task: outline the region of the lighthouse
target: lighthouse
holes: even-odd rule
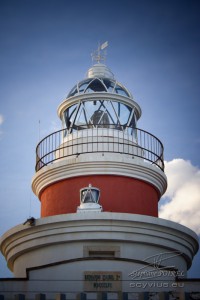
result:
[[[36,174],[33,180],[33,191],[39,198],[41,202],[41,217],[45,217],[62,214],[75,213],[79,202],[79,190],[90,184],[99,188],[101,195],[100,201],[104,212],[130,213],[158,217],[158,201],[165,191],[167,184],[166,177],[164,173],[163,150],[163,145],[155,136],[142,129],[137,129],[137,122],[141,116],[141,109],[127,88],[117,81],[109,68],[100,62],[105,58],[100,49],[92,55],[96,63],[87,71],[86,78],[78,83],[72,88],[67,97],[58,107],[58,115],[61,120],[63,129],[49,135],[39,143],[36,150],[37,154]]]
[[[74,85],[57,109],[57,113],[62,125],[61,129],[46,136],[37,144],[35,174],[32,180],[32,188],[41,203],[41,218],[34,220],[30,220],[9,230],[1,239],[1,250],[16,278],[26,278],[28,273],[29,280],[38,280],[37,288],[42,289],[45,281],[53,281],[54,285],[47,286],[49,291],[59,290],[66,292],[123,292],[146,291],[171,290],[176,289],[177,279],[187,278],[187,272],[198,249],[198,240],[196,234],[184,226],[158,217],[158,202],[167,189],[167,180],[164,170],[164,148],[162,142],[153,134],[139,128],[137,124],[142,114],[141,108],[130,92],[115,76],[105,63],[105,49],[108,45],[106,41],[93,54],[93,64],[87,72],[85,78]],[[161,278],[165,285],[160,283]]]

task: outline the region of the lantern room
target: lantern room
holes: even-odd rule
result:
[[[65,135],[71,134],[73,132],[93,128],[108,128],[123,131],[125,131],[131,135],[135,134],[136,123],[141,115],[141,110],[138,104],[134,101],[130,92],[120,83],[115,80],[113,74],[106,65],[98,63],[87,71],[87,78],[76,84],[69,93],[66,99],[59,107],[58,114],[62,121],[63,127],[65,130]]]

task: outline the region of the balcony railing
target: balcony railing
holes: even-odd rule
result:
[[[143,130],[137,128],[127,127],[123,130],[121,127],[117,129],[104,125],[104,128],[100,127],[95,127],[86,129],[80,126],[76,130],[69,134],[66,133],[66,129],[59,130],[49,135],[40,141],[36,149],[36,171],[38,171],[42,168],[54,162],[54,161],[72,156],[76,156],[87,153],[120,153],[140,158],[147,162],[155,165],[164,171],[163,146],[159,139],[158,139],[153,135]]]

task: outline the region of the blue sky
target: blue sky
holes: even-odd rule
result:
[[[154,134],[164,143],[167,166],[174,166],[177,158],[182,173],[189,168],[199,184],[200,164],[199,150],[200,142],[200,123],[199,119],[200,103],[200,58],[200,2],[193,0],[148,0],[98,1],[28,0],[0,0],[0,142],[1,153],[0,162],[0,235],[13,226],[23,222],[31,215],[39,217],[39,202],[31,191],[31,179],[34,174],[35,150],[38,139],[62,127],[56,111],[59,104],[66,96],[75,83],[85,77],[85,73],[92,64],[90,53],[97,48],[98,42],[110,41],[107,53],[107,64],[115,75],[115,78],[127,87],[141,107],[143,114],[137,126]],[[198,255],[190,272],[190,276],[200,277],[200,255]],[[1,257],[0,277],[10,276]],[[200,207],[200,198],[196,198],[196,207]],[[174,193],[181,187],[177,184]],[[190,193],[187,200],[192,202]]]

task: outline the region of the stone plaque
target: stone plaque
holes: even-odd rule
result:
[[[109,292],[110,291],[117,292],[122,290],[122,281],[121,283],[122,276],[121,272],[114,272],[104,271],[106,272],[98,271],[87,271],[85,272],[84,273],[84,291],[89,292],[89,291],[93,291],[97,292],[100,291],[105,291]]]

